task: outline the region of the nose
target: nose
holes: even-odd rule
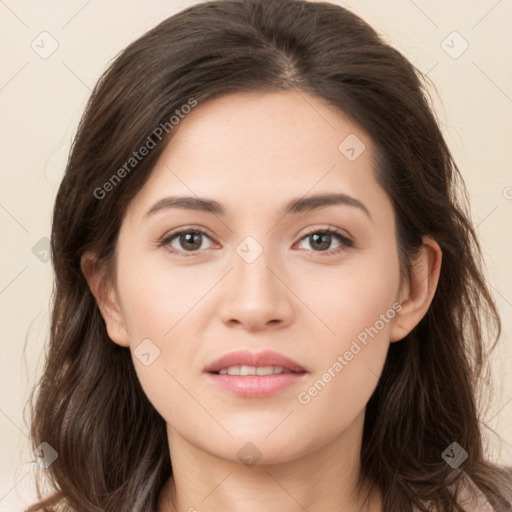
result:
[[[223,280],[222,301],[219,310],[219,315],[224,323],[232,327],[236,326],[252,331],[272,328],[279,329],[291,323],[294,317],[293,294],[285,276],[278,269],[282,266],[276,265],[276,261],[270,261],[270,251],[264,250],[255,261],[248,262],[235,253],[233,259],[233,268]]]

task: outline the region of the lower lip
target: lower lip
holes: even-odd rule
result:
[[[207,373],[214,383],[238,396],[256,398],[270,396],[298,383],[304,379],[306,372],[302,373],[290,373],[276,374],[264,376],[255,376],[221,375],[213,373]]]

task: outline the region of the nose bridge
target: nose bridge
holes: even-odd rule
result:
[[[275,252],[269,244],[269,236],[263,240],[261,235],[258,236],[261,242],[251,235],[249,235],[242,240],[235,249],[236,255],[233,262],[234,266],[233,279],[235,282],[235,287],[238,291],[237,295],[239,299],[252,300],[258,301],[263,300],[271,301],[274,296],[275,298],[277,293],[276,289],[275,276],[270,272],[269,267],[276,266],[276,262],[273,256]]]
[[[224,295],[221,313],[224,321],[244,324],[251,327],[262,326],[268,323],[281,323],[289,321],[292,311],[289,293],[285,285],[276,277],[275,273],[279,274],[278,268],[281,266],[274,255],[278,252],[268,245],[270,237],[259,236],[261,242],[254,236],[247,236],[238,244],[233,255],[232,263],[234,267],[227,280],[228,289]]]

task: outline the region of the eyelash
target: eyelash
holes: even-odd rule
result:
[[[349,238],[336,229],[330,228],[321,229],[317,228],[312,228],[303,235],[299,241],[300,242],[314,234],[323,234],[332,235],[337,238],[340,243],[340,246],[334,249],[323,251],[319,251],[309,250],[309,252],[316,253],[323,256],[333,255],[346,250],[355,246],[354,242]],[[183,251],[169,248],[171,242],[177,237],[183,234],[189,233],[200,234],[211,239],[211,238],[204,230],[192,227],[188,227],[165,235],[159,241],[157,246],[161,247],[165,246],[168,251],[173,254],[178,253],[185,257],[196,256],[200,250],[190,251]]]

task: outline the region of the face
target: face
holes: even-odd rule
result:
[[[305,93],[233,94],[198,105],[180,124],[175,136],[164,152],[146,184],[130,204],[119,234],[112,310],[105,317],[112,340],[131,349],[135,368],[146,395],[168,424],[170,439],[180,439],[216,457],[237,462],[247,441],[258,448],[258,457],[269,463],[290,460],[323,448],[347,432],[363,417],[365,406],[378,382],[390,341],[396,339],[401,297],[394,214],[390,199],[374,178],[372,143],[364,132],[337,111]],[[206,372],[221,356],[247,350],[246,359],[220,362],[215,369],[255,365],[260,373],[285,371],[277,375],[219,375]],[[216,202],[203,210],[191,201],[172,202],[170,196]],[[275,355],[257,359],[266,350],[290,359],[297,365],[293,372]]]

